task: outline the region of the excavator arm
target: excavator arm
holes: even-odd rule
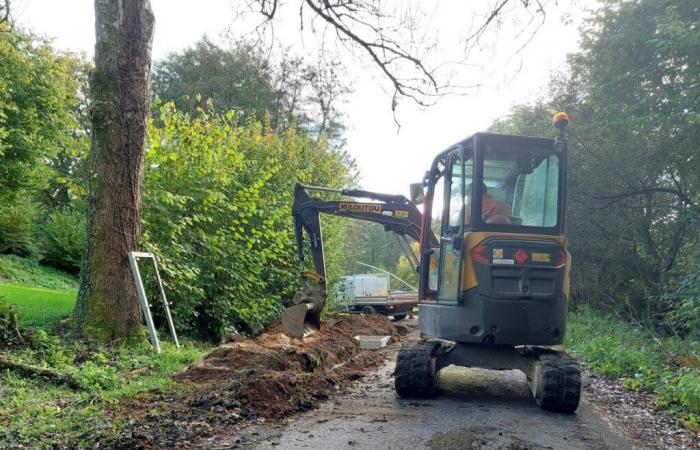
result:
[[[419,266],[419,258],[410,246],[408,237],[420,242],[423,219],[421,212],[404,196],[378,193],[355,189],[335,189],[305,185],[296,183],[292,211],[294,222],[298,256],[302,267],[302,291],[294,297],[294,305],[286,310],[282,316],[283,323],[288,332],[295,337],[301,337],[309,331],[320,328],[320,316],[326,301],[326,274],[322,232],[320,221],[320,213],[383,224],[385,230],[395,234],[404,253],[415,268]],[[311,196],[309,192],[326,192],[337,193],[347,197],[370,199],[373,202],[322,200]],[[305,259],[304,246],[304,233],[308,236],[310,251],[313,260],[314,272],[303,271]],[[309,283],[315,283],[319,286],[314,288]],[[434,234],[430,240],[436,241]]]

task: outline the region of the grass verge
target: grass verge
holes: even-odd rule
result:
[[[80,448],[94,440],[96,436],[108,436],[126,424],[120,422],[119,406],[121,402],[145,392],[162,388],[173,383],[171,376],[204,354],[210,348],[203,344],[186,340],[182,344],[182,348],[179,352],[165,338],[162,354],[155,354],[148,344],[132,346],[96,346],[66,334],[49,333],[37,328],[29,336],[29,344],[20,348],[0,349],[0,356],[36,366],[52,368],[73,375],[79,380],[82,390],[72,390],[66,387],[52,384],[41,378],[20,376],[11,371],[0,371],[0,441],[11,448]]]
[[[84,340],[59,326],[59,321],[71,313],[76,299],[78,283],[77,278],[53,269],[40,266],[36,261],[0,254],[0,300],[17,311],[22,340],[3,341],[0,334],[0,356],[9,360],[73,375],[79,382],[82,389],[75,390],[59,385],[55,385],[40,377],[28,377],[6,369],[0,369],[0,448],[82,448],[99,436],[106,436],[125,425],[121,422],[120,407],[130,399],[148,391],[162,388],[173,383],[171,376],[211,349],[209,345],[185,339],[181,340],[182,348],[179,352],[169,341],[169,337],[163,336],[163,352],[157,355],[147,343],[135,345],[98,345]]]
[[[700,342],[672,337],[661,337],[649,331],[612,317],[606,317],[587,309],[570,314],[565,347],[574,354],[580,357],[586,365],[599,373],[622,379],[625,387],[633,390],[642,388],[656,393],[658,407],[669,410],[678,416],[688,428],[700,431]]]
[[[47,327],[68,316],[73,309],[78,291],[60,291],[38,288],[28,288],[19,286],[0,284],[0,301],[13,306],[17,313],[19,324],[24,327],[34,326]]]

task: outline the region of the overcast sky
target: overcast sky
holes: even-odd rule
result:
[[[506,22],[498,35],[486,34],[483,47],[472,52],[467,66],[456,74],[460,82],[481,85],[465,95],[444,97],[434,106],[424,109],[406,100],[399,105],[397,117],[402,127],[398,131],[391,109],[391,92],[382,76],[360,52],[350,53],[340,48],[334,48],[347,66],[347,77],[354,91],[343,108],[347,126],[347,148],[358,164],[361,174],[360,184],[364,188],[383,192],[408,194],[408,183],[419,181],[435,155],[446,147],[475,132],[484,130],[496,119],[506,115],[512,105],[532,100],[542,91],[551,72],[562,68],[567,54],[576,50],[578,43],[578,28],[586,9],[595,6],[594,0],[569,0],[565,1],[542,1],[549,6],[546,20],[532,40],[521,50],[525,37],[518,34],[528,16],[519,16]],[[248,30],[260,22],[258,15],[246,15],[234,23],[236,7],[244,1],[230,0],[151,0],[156,19],[153,53],[154,60],[191,45],[205,34],[216,41],[225,42],[226,37]],[[18,23],[52,39],[56,47],[85,53],[92,58],[94,42],[94,9],[92,0],[13,0],[13,16]],[[472,24],[478,22],[494,0],[443,0],[439,3],[423,2],[420,7],[430,4],[426,23],[430,33],[434,33],[443,52],[433,56],[448,58],[463,51],[464,46],[460,39],[468,33]],[[281,9],[275,31],[275,39],[289,45],[298,53],[312,57],[318,55],[318,41],[328,42],[328,36],[316,37],[308,30],[302,35],[299,31],[297,9],[291,12]]]

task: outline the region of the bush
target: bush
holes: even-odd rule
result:
[[[85,240],[85,219],[83,213],[73,208],[65,208],[51,213],[44,224],[42,244],[43,256],[40,263],[61,269],[74,274],[79,273]]]
[[[217,341],[232,331],[254,335],[280,314],[286,300],[292,298],[298,284],[298,265],[296,261],[290,208],[294,184],[297,180],[308,183],[336,186],[344,185],[349,169],[344,156],[333,151],[322,141],[316,141],[296,129],[278,130],[255,120],[240,122],[233,113],[219,114],[202,110],[194,117],[178,112],[169,104],[162,109],[158,122],[150,126],[144,206],[144,240],[146,249],[158,255],[168,296],[172,300],[177,329]],[[329,234],[342,232],[340,228],[333,227]],[[327,250],[332,254],[332,244]]]
[[[38,208],[28,195],[21,194],[10,200],[0,201],[0,253],[8,253],[25,257],[36,253],[35,236],[35,222],[38,215]]]
[[[682,262],[681,266],[683,271],[670,280],[665,287],[662,298],[668,306],[668,310],[665,316],[665,324],[676,334],[695,339],[700,339],[700,244],[696,244],[694,251],[686,258]]]

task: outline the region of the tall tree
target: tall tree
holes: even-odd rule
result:
[[[0,202],[6,201],[24,189],[43,186],[46,182],[45,166],[43,160],[54,158],[60,150],[70,145],[69,135],[78,128],[78,116],[72,110],[78,102],[77,95],[78,84],[72,75],[72,66],[76,60],[70,55],[57,53],[44,41],[30,34],[17,30],[11,30],[8,24],[0,21]]]
[[[574,301],[593,304],[611,310],[623,310],[654,325],[671,306],[662,294],[669,280],[678,274],[683,275],[697,266],[683,267],[686,255],[692,255],[700,240],[700,161],[697,157],[700,131],[697,109],[700,96],[700,65],[697,58],[700,26],[700,11],[695,0],[648,0],[630,1],[610,0],[584,24],[581,52],[570,57],[567,77],[556,77],[550,86],[551,98],[539,104],[516,107],[510,118],[495,125],[497,131],[541,135],[551,132],[548,117],[552,110],[565,108],[571,113],[567,226],[571,250],[574,257],[572,291]]]
[[[140,308],[127,262],[127,253],[138,248],[141,223],[141,205],[144,171],[144,147],[149,104],[151,53],[154,19],[149,0],[95,0],[96,32],[95,67],[90,79],[92,130],[92,145],[89,180],[88,233],[81,277],[81,284],[75,315],[76,322],[89,336],[111,340],[129,337],[137,333],[141,324]]]
[[[72,136],[78,128],[78,115],[73,111],[78,101],[77,90],[78,84],[71,68],[77,60],[73,56],[55,52],[46,41],[20,29],[11,27],[0,9],[0,253],[8,252],[25,256],[37,252],[36,226],[40,205],[39,200],[50,186],[49,178],[54,171],[47,162],[52,161],[76,144]]]
[[[164,59],[155,63],[153,73],[153,87],[156,97],[165,102],[172,101],[178,110],[194,115],[198,108],[209,109],[204,103],[211,98],[215,110],[222,113],[233,109],[244,115],[255,114],[258,119],[263,119],[268,112],[273,126],[286,126],[296,123],[316,134],[324,134],[335,143],[343,131],[342,118],[338,106],[350,90],[340,75],[342,69],[333,64],[326,66],[322,63],[312,65],[300,57],[295,56],[286,51],[278,59],[274,59],[257,43],[242,41],[236,42],[229,48],[220,47],[205,37],[192,47],[170,54]]]
[[[205,37],[192,47],[176,52],[171,53],[164,59],[155,63],[153,73],[153,86],[156,96],[165,102],[172,101],[178,110],[192,114],[196,113],[196,108],[202,106],[203,102],[196,99],[213,99],[216,111],[240,110],[246,114],[254,114],[261,119],[268,110],[274,117],[279,115],[276,106],[277,97],[273,83],[273,68],[260,49],[251,44],[243,42],[237,44],[229,50],[220,47]]]

